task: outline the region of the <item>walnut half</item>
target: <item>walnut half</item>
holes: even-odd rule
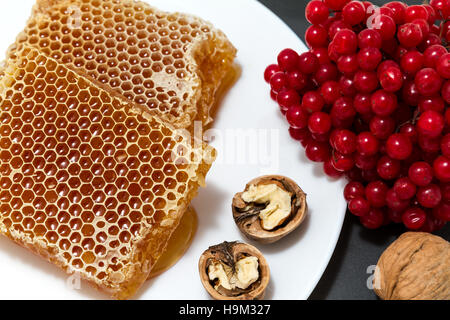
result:
[[[232,206],[233,217],[240,231],[249,238],[264,243],[272,243],[282,238],[297,228],[303,221],[306,216],[307,207],[306,200],[306,195],[298,185],[292,180],[286,177],[277,175],[269,175],[257,178],[249,182],[246,186],[245,190],[236,194],[233,199]]]
[[[442,238],[428,233],[416,232],[407,232],[403,234],[386,249],[381,256],[378,262],[373,283],[375,292],[381,299],[388,300],[450,300],[450,243]]]
[[[201,280],[203,285],[212,298],[219,300],[253,300],[262,299],[270,278],[270,271],[267,263],[261,252],[251,245],[237,242],[223,242],[221,244],[209,247],[201,256],[199,262],[199,271]]]

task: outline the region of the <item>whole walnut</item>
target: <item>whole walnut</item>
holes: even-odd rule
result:
[[[450,300],[450,243],[440,237],[428,233],[416,232],[407,232],[402,235],[387,248],[381,256],[378,262],[374,278],[374,291],[381,299],[388,300]]]

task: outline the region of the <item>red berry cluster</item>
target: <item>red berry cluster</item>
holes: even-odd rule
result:
[[[271,87],[271,97],[278,103],[290,126],[290,135],[304,146],[309,160],[323,163],[324,172],[331,177],[346,176],[350,181],[345,188],[344,194],[350,212],[358,217],[364,226],[374,229],[391,222],[402,223],[409,229],[431,232],[440,229],[450,218],[450,93],[450,55],[445,46],[450,43],[450,0],[431,0],[429,5],[406,5],[400,2],[390,2],[379,8],[368,2],[342,0],[312,0],[306,7],[306,18],[312,24],[306,32],[305,38],[310,51],[300,54],[291,49],[285,49],[278,55],[278,63],[267,67],[264,76]]]

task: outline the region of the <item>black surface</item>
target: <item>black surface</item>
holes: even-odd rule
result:
[[[379,257],[387,246],[406,230],[399,225],[390,225],[377,230],[368,230],[360,225],[359,220],[347,213],[343,228],[336,249],[324,274],[309,299],[377,299],[376,295],[367,286],[367,281],[371,274],[367,272],[368,267],[376,264]],[[304,13],[305,8],[308,1],[290,0],[259,0],[288,24],[304,42],[304,34],[308,26]],[[445,228],[435,233],[450,241],[450,222]],[[418,4],[423,1],[405,1],[409,4]],[[380,5],[388,1],[371,1],[375,4]]]

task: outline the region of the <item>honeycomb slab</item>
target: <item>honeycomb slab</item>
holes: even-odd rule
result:
[[[198,120],[205,124],[211,122],[210,111],[214,103],[216,93],[232,66],[236,51],[225,35],[211,24],[191,15],[162,12],[142,2],[127,0],[38,0],[26,27],[9,50],[8,55],[12,59],[23,46],[34,47],[80,74],[87,76],[108,91],[113,91],[129,100],[154,110],[170,123],[179,128],[191,128],[193,121]]]
[[[0,233],[56,264],[71,274],[75,272],[115,298],[124,300],[134,294],[148,276],[153,266],[166,247],[167,242],[208,171],[213,155],[205,157],[206,145],[193,147],[189,138],[179,135],[174,128],[137,106],[112,95],[35,49],[26,48],[16,54],[16,59],[8,61],[0,87]]]

